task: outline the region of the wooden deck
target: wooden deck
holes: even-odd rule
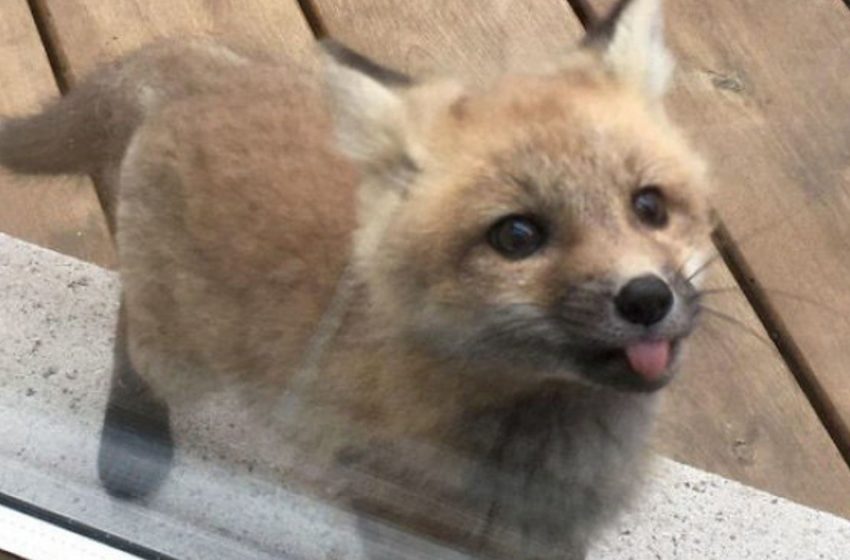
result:
[[[670,107],[715,164],[720,224],[715,240],[724,257],[715,264],[713,307],[744,326],[709,319],[697,338],[686,375],[671,389],[656,447],[668,456],[812,506],[850,517],[850,135],[850,9],[840,0],[668,0],[668,34],[681,66]],[[615,0],[463,0],[435,2],[392,0],[5,0],[0,3],[0,114],[24,113],[73,84],[95,66],[152,40],[169,36],[210,35],[308,57],[315,35],[331,35],[385,63],[415,74],[444,68],[475,74],[501,64],[511,57],[541,56],[577,40],[583,25]],[[108,267],[116,264],[93,184],[85,179],[21,179],[0,175],[0,231]]]

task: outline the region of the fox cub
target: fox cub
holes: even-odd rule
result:
[[[173,452],[167,407],[236,385],[287,440],[344,486],[337,497],[345,503],[456,544],[478,558],[583,559],[594,536],[621,508],[638,483],[658,389],[670,381],[699,311],[699,296],[687,275],[709,243],[710,219],[703,165],[665,116],[661,101],[673,67],[662,38],[659,0],[626,0],[580,45],[543,65],[473,84],[458,78],[416,80],[380,66],[338,44],[324,43],[321,72],[283,60],[253,57],[207,41],[167,43],[150,47],[98,72],[39,114],[0,123],[0,163],[23,173],[91,173],[103,192],[119,255],[123,292],[112,392],[104,426],[99,467],[104,486],[115,495],[134,497],[151,492],[166,473]]]

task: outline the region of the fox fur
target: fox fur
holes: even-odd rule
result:
[[[350,482],[342,494],[358,509],[413,525],[484,558],[582,559],[597,532],[627,503],[641,477],[658,390],[673,374],[699,308],[686,272],[709,243],[708,189],[702,164],[664,113],[663,98],[673,65],[662,38],[660,0],[624,0],[611,18],[582,44],[534,69],[507,72],[484,83],[468,83],[462,77],[416,80],[382,68],[337,44],[324,45],[321,70],[270,56],[260,58],[203,40],[155,44],[99,71],[36,115],[0,120],[0,164],[22,173],[91,173],[103,192],[119,255],[129,362],[157,396],[174,405],[197,399],[204,392],[237,385],[257,408],[280,424],[281,436],[300,443],[311,460]],[[612,312],[614,295],[630,279],[649,272],[665,279],[677,298],[668,318],[652,328],[625,324]],[[489,246],[487,232],[499,219],[528,214],[546,224],[547,244],[529,258],[508,259]],[[661,380],[647,384],[630,371],[620,351],[633,341],[649,335],[676,341],[676,356]],[[664,228],[646,228],[631,209],[635,190],[654,185],[664,194],[670,221]]]

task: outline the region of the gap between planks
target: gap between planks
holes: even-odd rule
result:
[[[586,0],[564,0],[566,3],[572,10],[581,24],[586,29],[590,29],[599,23],[599,19],[591,7],[587,4]]]
[[[73,86],[74,79],[70,71],[70,64],[61,46],[53,19],[49,11],[44,5],[42,0],[26,0],[40,38],[60,94],[64,96]],[[110,234],[114,234],[110,220],[106,219],[107,198],[104,190],[93,176],[89,176],[95,190],[99,205],[110,230]]]
[[[713,237],[716,248],[732,274],[738,286],[767,332],[819,419],[849,467],[850,459],[850,430],[842,423],[837,409],[818,380],[781,319],[772,306],[766,294],[748,266],[735,241],[719,218]]]
[[[54,23],[48,12],[44,7],[41,0],[26,0],[46,54],[57,86],[61,94],[65,95],[70,88],[69,79],[69,65],[66,57],[59,47]]]
[[[320,15],[314,4],[313,0],[296,0],[309,28],[316,39],[322,39],[327,36],[327,32]]]

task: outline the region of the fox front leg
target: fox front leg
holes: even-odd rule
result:
[[[173,457],[173,441],[170,426],[168,405],[154,394],[150,387],[139,375],[130,362],[126,344],[126,322],[123,304],[119,314],[115,343],[113,369],[110,391],[106,408],[98,458],[98,471],[101,482],[106,491],[113,496],[126,499],[144,498],[158,488],[170,470]]]

